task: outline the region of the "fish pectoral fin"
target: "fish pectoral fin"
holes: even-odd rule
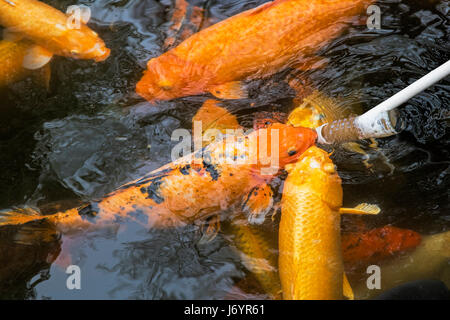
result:
[[[339,213],[344,214],[365,214],[374,215],[378,214],[381,210],[378,205],[372,204],[362,203],[353,208],[341,208],[339,209]]]
[[[249,223],[254,224],[261,224],[264,222],[266,214],[273,208],[273,202],[274,204],[273,196],[273,192],[271,188],[268,184],[263,184],[252,189],[243,205],[243,210],[247,215]]]
[[[240,99],[247,98],[248,96],[247,90],[243,87],[243,83],[240,81],[234,81],[223,84],[215,86],[211,89],[209,91],[211,94],[218,98],[223,99]]]
[[[343,275],[343,296],[349,300],[354,300],[354,294],[351,286],[345,273]]]
[[[41,68],[47,64],[51,59],[53,55],[53,53],[42,47],[37,45],[36,45],[28,49],[23,61],[23,67],[27,69],[34,70]]]
[[[200,239],[198,243],[201,244],[205,244],[210,242],[215,239],[220,229],[220,216],[216,215],[211,217],[203,224],[202,224],[200,229],[202,233],[202,237]]]

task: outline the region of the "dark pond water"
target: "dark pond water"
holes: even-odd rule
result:
[[[37,88],[28,79],[1,91],[0,144],[0,209],[23,206],[68,208],[97,197],[170,161],[171,133],[178,128],[191,129],[191,118],[208,96],[193,97],[160,103],[157,108],[151,107],[133,92],[149,58],[157,56],[163,52],[174,0],[66,1],[46,0],[50,4],[64,11],[70,4],[86,4],[93,10],[90,26],[100,34],[112,51],[110,58],[102,63],[55,58],[52,62],[52,74],[50,92]],[[197,225],[175,230],[147,230],[128,222],[116,230],[102,230],[91,234],[58,236],[56,230],[53,238],[38,239],[25,245],[14,241],[15,228],[0,230],[0,245],[12,270],[0,292],[1,298],[166,299],[221,299],[232,296],[232,288],[249,275],[224,233],[207,244],[200,242],[201,233]],[[363,218],[368,225],[375,227],[391,224],[428,235],[450,230],[450,137],[448,127],[450,116],[450,83],[447,79],[411,100],[400,109],[408,124],[405,131],[398,136],[380,140],[377,150],[361,145],[369,153],[372,169],[367,169],[362,162],[363,156],[339,147],[333,157],[343,181],[345,204],[349,206],[362,202],[378,203],[383,211],[378,217]],[[350,26],[347,32],[321,50],[321,56],[328,59],[327,67],[295,74],[326,95],[343,99],[351,108],[369,109],[446,61],[450,58],[450,1],[384,0],[377,3],[382,8],[382,30],[370,30],[364,25]],[[276,86],[269,79],[252,84],[255,92],[250,99],[225,102],[226,107],[237,116],[242,125],[250,127],[256,114],[265,111],[290,112],[294,93],[280,81]],[[188,1],[205,10],[204,21],[215,22],[266,2],[249,0]],[[66,290],[66,271],[59,266],[68,259],[81,267],[83,273],[82,290]],[[279,216],[274,222],[268,221],[264,227],[269,237],[276,239]],[[245,298],[266,297],[257,287],[244,294]]]

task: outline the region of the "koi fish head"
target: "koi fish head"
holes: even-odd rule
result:
[[[107,48],[103,40],[99,37],[97,33],[92,30],[85,25],[82,25],[80,29],[68,29],[62,34],[64,35],[55,41],[59,42],[61,48],[63,48],[63,55],[76,59],[92,59],[98,62],[106,60],[110,54],[110,49]]]
[[[339,208],[342,204],[342,198],[343,194],[341,184],[341,180],[334,165],[327,152],[317,147],[313,146],[304,152],[299,159],[297,163],[290,165],[286,168],[289,173],[289,182],[297,185],[301,185],[309,189],[307,190],[321,196],[323,201],[333,208]]]
[[[136,92],[151,103],[163,100],[169,100],[189,95],[194,95],[202,92],[198,90],[201,79],[197,81],[193,79],[185,80],[191,72],[192,70],[188,63],[181,61],[174,55],[168,52],[158,57],[150,60],[147,65],[147,69],[141,79],[137,84],[136,88]]]
[[[283,167],[288,164],[297,161],[306,150],[310,147],[314,145],[317,137],[317,135],[315,131],[308,128],[296,127],[279,123],[274,123],[268,127],[269,138],[273,136],[272,130],[278,130],[279,140],[279,163],[281,167]]]
[[[317,137],[316,132],[309,128],[295,127],[280,123],[272,123],[265,128],[261,128],[252,132],[249,136],[250,154],[250,158],[256,160],[256,168],[262,176],[272,176],[282,169],[288,164],[295,162],[308,148],[314,145]]]

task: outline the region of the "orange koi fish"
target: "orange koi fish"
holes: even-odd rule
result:
[[[450,230],[445,232],[432,235],[424,235],[419,245],[415,248],[410,250],[404,254],[392,259],[385,260],[377,263],[381,270],[380,289],[369,289],[366,282],[366,277],[359,281],[355,281],[356,285],[354,287],[355,296],[359,299],[370,299],[389,289],[411,281],[427,279],[434,279],[443,281],[448,286],[450,286]]]
[[[148,62],[146,71],[136,88],[137,93],[151,102],[201,94],[209,92],[219,98],[234,99],[245,97],[246,93],[241,81],[266,77],[288,67],[294,67],[306,59],[310,59],[313,54],[330,39],[335,38],[347,27],[348,22],[363,11],[374,0],[318,0],[313,2],[305,0],[276,0],[236,15],[202,30],[190,37],[174,48]]]
[[[164,42],[164,48],[167,49],[172,47],[176,45],[183,40],[184,40],[200,29],[204,19],[204,9],[200,7],[189,4],[186,0],[176,0],[171,19],[171,24],[168,30],[168,36]]]
[[[96,61],[103,61],[109,56],[110,51],[105,45],[102,39],[92,30],[82,21],[80,21],[80,29],[73,29],[68,23],[69,17],[60,11],[46,4],[36,0],[0,0],[0,25],[6,27],[7,31],[4,37],[6,40],[17,39],[24,37],[35,42],[37,46],[31,48],[26,56],[24,66],[30,69],[36,69],[41,67],[47,63],[51,58],[53,54],[79,59],[93,59]]]
[[[4,87],[10,83],[13,83],[23,79],[30,74],[30,70],[25,69],[23,66],[23,62],[28,50],[33,47],[33,43],[29,41],[25,40],[17,41],[10,41],[2,40],[0,43],[0,87]]]
[[[342,235],[342,245],[344,260],[346,264],[353,266],[360,264],[367,265],[371,263],[381,261],[393,256],[398,253],[406,251],[415,248],[421,243],[421,235],[411,230],[398,228],[391,226],[385,226],[385,227],[373,229],[366,232],[348,233]]]
[[[56,224],[61,231],[113,223],[120,217],[133,219],[149,227],[175,227],[210,217],[222,210],[229,209],[256,208],[251,214],[259,214],[258,210],[266,210],[258,205],[257,190],[265,185],[274,175],[261,174],[263,168],[267,167],[264,157],[259,157],[255,163],[246,162],[245,158],[248,154],[241,145],[223,140],[209,145],[203,149],[164,166],[135,181],[128,183],[105,197],[82,208],[77,208],[47,216],[42,216],[32,212],[6,211],[0,214],[0,225],[22,224],[32,220],[46,219]],[[274,124],[265,131],[269,146],[276,133],[279,137],[279,164],[280,168],[297,160],[306,149],[315,143],[316,133],[310,129],[293,127],[288,125]],[[263,129],[235,138],[247,144],[251,141],[258,141]],[[225,152],[234,159],[244,159],[241,164],[225,162],[223,156]],[[258,145],[258,151],[263,145]]]
[[[351,289],[344,275],[344,268],[341,244],[340,213],[371,214],[379,213],[379,208],[372,205],[362,204],[353,209],[341,209],[343,196],[341,181],[334,165],[326,152],[314,146],[305,151],[298,162],[287,167],[288,175],[283,188],[281,219],[279,230],[279,270],[284,299],[331,300],[343,298],[345,289],[346,296],[353,297]]]

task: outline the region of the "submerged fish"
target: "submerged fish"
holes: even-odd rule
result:
[[[265,209],[258,202],[258,190],[263,189],[266,184],[277,173],[263,174],[261,170],[267,167],[266,158],[258,156],[257,161],[253,163],[244,159],[248,154],[241,145],[224,140],[215,142],[202,150],[203,154],[198,151],[162,167],[137,180],[125,185],[98,201],[93,201],[83,208],[77,208],[47,216],[42,216],[35,213],[16,211],[5,211],[0,214],[0,225],[20,224],[39,219],[47,219],[57,225],[61,231],[113,223],[121,217],[131,218],[149,227],[170,227],[181,226],[201,219],[205,219],[226,209],[242,209],[243,206],[252,210],[249,214],[258,214]],[[246,144],[256,140],[262,135],[267,134],[268,143],[271,147],[271,140],[275,138],[275,134],[279,135],[279,168],[297,160],[304,151],[315,143],[316,133],[310,129],[274,124],[263,133],[262,129],[235,138]],[[233,158],[241,158],[242,163],[231,163],[223,159],[224,151]],[[259,151],[264,146],[258,144]]]
[[[421,242],[417,247],[402,255],[394,259],[386,260],[376,264],[380,267],[381,274],[380,285],[380,289],[368,288],[365,278],[360,281],[355,281],[356,285],[354,287],[355,296],[359,299],[369,299],[392,288],[411,281],[429,279],[441,280],[450,288],[450,230],[439,234],[423,236]]]
[[[27,69],[22,65],[28,50],[33,47],[33,43],[29,41],[25,40],[17,41],[10,41],[2,40],[0,43],[0,87],[2,87],[9,84],[20,80],[26,77],[30,74],[30,70]]]
[[[24,37],[31,40],[37,44],[40,48],[35,47],[27,53],[34,64],[30,63],[28,67],[34,69],[41,67],[48,62],[53,54],[79,59],[93,59],[96,61],[104,61],[109,55],[110,51],[105,45],[102,39],[81,20],[79,29],[73,28],[68,24],[69,16],[54,8],[46,4],[36,0],[0,0],[0,25],[4,26],[7,30],[4,37],[6,40],[17,39]]]
[[[352,209],[341,208],[343,196],[341,181],[334,165],[326,152],[314,146],[306,151],[296,163],[286,168],[289,173],[284,185],[281,204],[282,208],[281,219],[279,230],[279,270],[284,299],[323,299],[327,300],[342,299],[344,285],[348,286],[348,282],[344,282],[344,269],[341,244],[340,213],[375,214],[379,212],[378,207],[364,204]],[[348,296],[353,295],[347,291]]]
[[[185,96],[202,94],[208,92],[220,98],[236,99],[247,96],[241,81],[269,76],[283,69],[301,64],[304,59],[313,59],[312,55],[330,39],[334,38],[342,32],[354,16],[360,14],[374,0],[320,0],[312,2],[305,0],[277,0],[243,12],[202,30],[185,40],[181,44],[158,57],[150,60],[147,65],[148,68],[143,77],[138,83],[136,90],[138,94],[150,101],[167,100]]]
[[[371,263],[377,263],[405,251],[410,250],[416,247],[421,243],[421,235],[411,230],[397,228],[390,225],[374,229],[364,232],[357,232],[347,233],[342,235],[342,247],[345,264],[352,268],[362,265],[366,267]]]
[[[236,248],[243,264],[252,274],[261,286],[262,290],[269,295],[271,299],[281,299],[281,288],[278,271],[277,254],[276,246],[271,243],[269,235],[255,226],[250,225],[247,219],[236,219],[224,230],[228,232],[232,235],[232,243]]]

